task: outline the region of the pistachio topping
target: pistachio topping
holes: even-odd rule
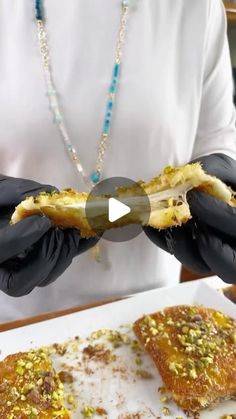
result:
[[[88,418],[92,417],[95,413],[95,408],[91,406],[87,405],[85,406],[84,406],[81,412],[84,418]]]
[[[176,352],[187,354],[188,358],[186,363],[186,356],[177,358],[173,356],[169,363],[169,369],[175,376],[188,377],[194,381],[200,374],[208,375],[209,369],[216,375],[218,374],[217,368],[214,369],[215,362],[218,356],[228,355],[228,343],[235,345],[235,349],[231,348],[236,352],[236,341],[235,322],[224,314],[218,311],[213,311],[207,315],[201,313],[201,306],[185,306],[181,315],[177,318],[169,314],[165,316],[146,315],[142,320],[141,327],[142,334],[145,339],[145,346],[152,345],[153,342],[166,340],[165,345]]]
[[[161,411],[164,416],[169,416],[170,414],[170,409],[168,407],[164,406],[162,409],[162,411]]]
[[[47,355],[47,351],[41,348],[40,350],[32,351],[28,353],[20,353],[7,357],[1,364],[0,372],[6,377],[1,383],[1,373],[0,376],[0,385],[6,384],[6,391],[0,394],[0,417],[15,419],[19,417],[33,419],[39,418],[42,411],[49,417],[68,418],[68,414],[63,404],[63,389],[58,376],[53,369],[52,364]],[[4,416],[1,415],[3,411]]]

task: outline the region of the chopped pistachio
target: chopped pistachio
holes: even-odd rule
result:
[[[190,378],[195,379],[197,378],[197,373],[195,368],[192,368],[189,372],[189,374]]]
[[[158,334],[158,330],[156,328],[152,327],[151,326],[150,331],[153,336],[156,336]]]
[[[130,346],[133,352],[137,352],[141,350],[140,346],[137,340],[136,341],[135,339],[131,341],[131,345]]]
[[[150,316],[146,316],[144,319],[144,323],[148,325],[150,327],[156,327],[156,321]]]
[[[173,170],[173,166],[169,165],[167,165],[164,169],[164,173],[167,174],[171,172]]]
[[[24,367],[26,364],[24,360],[20,359],[17,361],[17,366],[19,366]]]
[[[12,409],[15,411],[20,411],[20,407],[18,406],[16,406]]]
[[[135,361],[136,365],[142,365],[143,362],[141,357],[139,356],[140,357],[136,357]]]
[[[23,394],[28,394],[34,387],[35,389],[35,385],[32,383],[26,383],[23,388],[22,390]],[[38,384],[38,381],[37,383],[38,385],[42,385],[43,384],[43,380],[41,379],[42,380],[42,384]]]
[[[17,365],[16,368],[16,373],[21,376],[23,376],[25,371],[25,368],[23,366],[19,365]]]
[[[74,396],[70,394],[69,396],[68,394],[67,401],[69,404],[74,404],[75,400]]]
[[[26,369],[28,370],[32,369],[33,365],[33,363],[31,362],[27,362],[25,366]]]
[[[159,392],[162,394],[166,393],[166,388],[164,386],[160,386],[158,389],[158,393]]]
[[[185,335],[186,334],[189,332],[189,327],[185,326],[182,327],[182,331]]]
[[[43,385],[43,380],[41,377],[37,382],[38,385],[41,386]]]
[[[169,366],[170,371],[171,371],[177,375],[181,375],[180,374],[183,370],[183,365],[180,364],[176,362],[171,362],[170,361]]]
[[[151,373],[149,371],[141,369],[140,369],[136,371],[136,375],[141,378],[144,379],[151,379],[153,377]]]
[[[95,411],[95,409],[91,406],[85,405],[87,406],[84,406],[81,412],[85,418],[90,417],[92,417],[94,415]]]
[[[164,403],[168,403],[169,399],[168,398],[166,395],[163,395],[160,399],[161,402]]]
[[[174,325],[174,322],[172,318],[168,318],[167,321],[167,325],[171,326]]]
[[[170,409],[168,407],[164,406],[162,409],[162,414],[165,416],[169,416],[170,414]]]
[[[213,364],[214,362],[212,358],[213,357],[207,356],[205,357],[203,357],[199,360],[201,360],[202,363],[203,361],[204,366],[208,366],[209,364]]]

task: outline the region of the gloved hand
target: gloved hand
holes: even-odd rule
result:
[[[193,190],[189,192],[187,197],[193,219],[186,224],[180,227],[159,231],[148,227],[144,229],[146,234],[153,242],[164,250],[172,254],[184,265],[192,271],[199,273],[206,274],[212,272],[219,276],[224,281],[230,283],[236,283],[236,209],[212,197],[207,194],[196,190]],[[230,186],[236,191],[236,161],[229,157],[223,154],[213,154],[198,159],[202,164],[206,172],[217,177]]]
[[[25,219],[14,225],[9,225],[9,221],[16,205],[28,196],[34,196],[43,191],[50,192],[57,189],[48,185],[42,185],[34,181],[9,177],[0,175],[0,289],[7,294],[11,296],[21,296],[29,293],[37,286],[41,287],[47,285],[52,282],[63,273],[70,264],[73,258],[91,247],[96,243],[98,239],[82,239],[78,231],[72,229],[62,230],[53,227],[48,218],[36,215]]]

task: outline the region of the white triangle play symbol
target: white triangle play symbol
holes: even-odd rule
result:
[[[118,200],[114,198],[109,198],[108,217],[109,221],[112,222],[113,222],[121,218],[127,214],[131,212],[131,211],[130,207],[124,204]]]

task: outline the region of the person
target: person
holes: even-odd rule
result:
[[[70,137],[87,173],[91,173],[94,168],[115,51],[122,10],[126,32],[122,55],[122,64],[114,109],[108,148],[105,156],[103,178],[122,176],[137,180],[141,178],[147,180],[161,172],[164,166],[184,164],[197,159],[202,161],[205,169],[236,188],[236,136],[231,65],[226,30],[226,14],[221,0],[178,1],[132,0],[126,22],[127,1],[113,0],[60,0],[36,0],[20,2],[16,0],[1,0],[0,21],[0,171],[2,175],[0,181],[0,323],[119,295],[125,295],[166,285],[178,284],[181,262],[199,272],[214,272],[230,283],[235,280],[236,269],[234,262],[236,245],[235,210],[195,191],[190,197],[195,224],[165,232],[149,229],[131,241],[120,243],[100,240],[104,261],[96,262],[90,253],[98,239],[89,240],[82,239],[77,231],[55,229],[46,217],[33,216],[13,226],[9,226],[9,219],[16,205],[27,196],[68,187],[81,191],[86,190],[83,178],[79,176],[69,158],[58,129],[62,126],[59,113],[53,125],[48,104],[48,96],[55,98],[54,90],[46,91],[43,71],[47,73],[46,82],[50,84],[47,62],[47,54],[49,49],[51,70]],[[48,43],[48,51],[41,22],[42,7]],[[41,61],[37,35],[41,40],[44,69]]]

